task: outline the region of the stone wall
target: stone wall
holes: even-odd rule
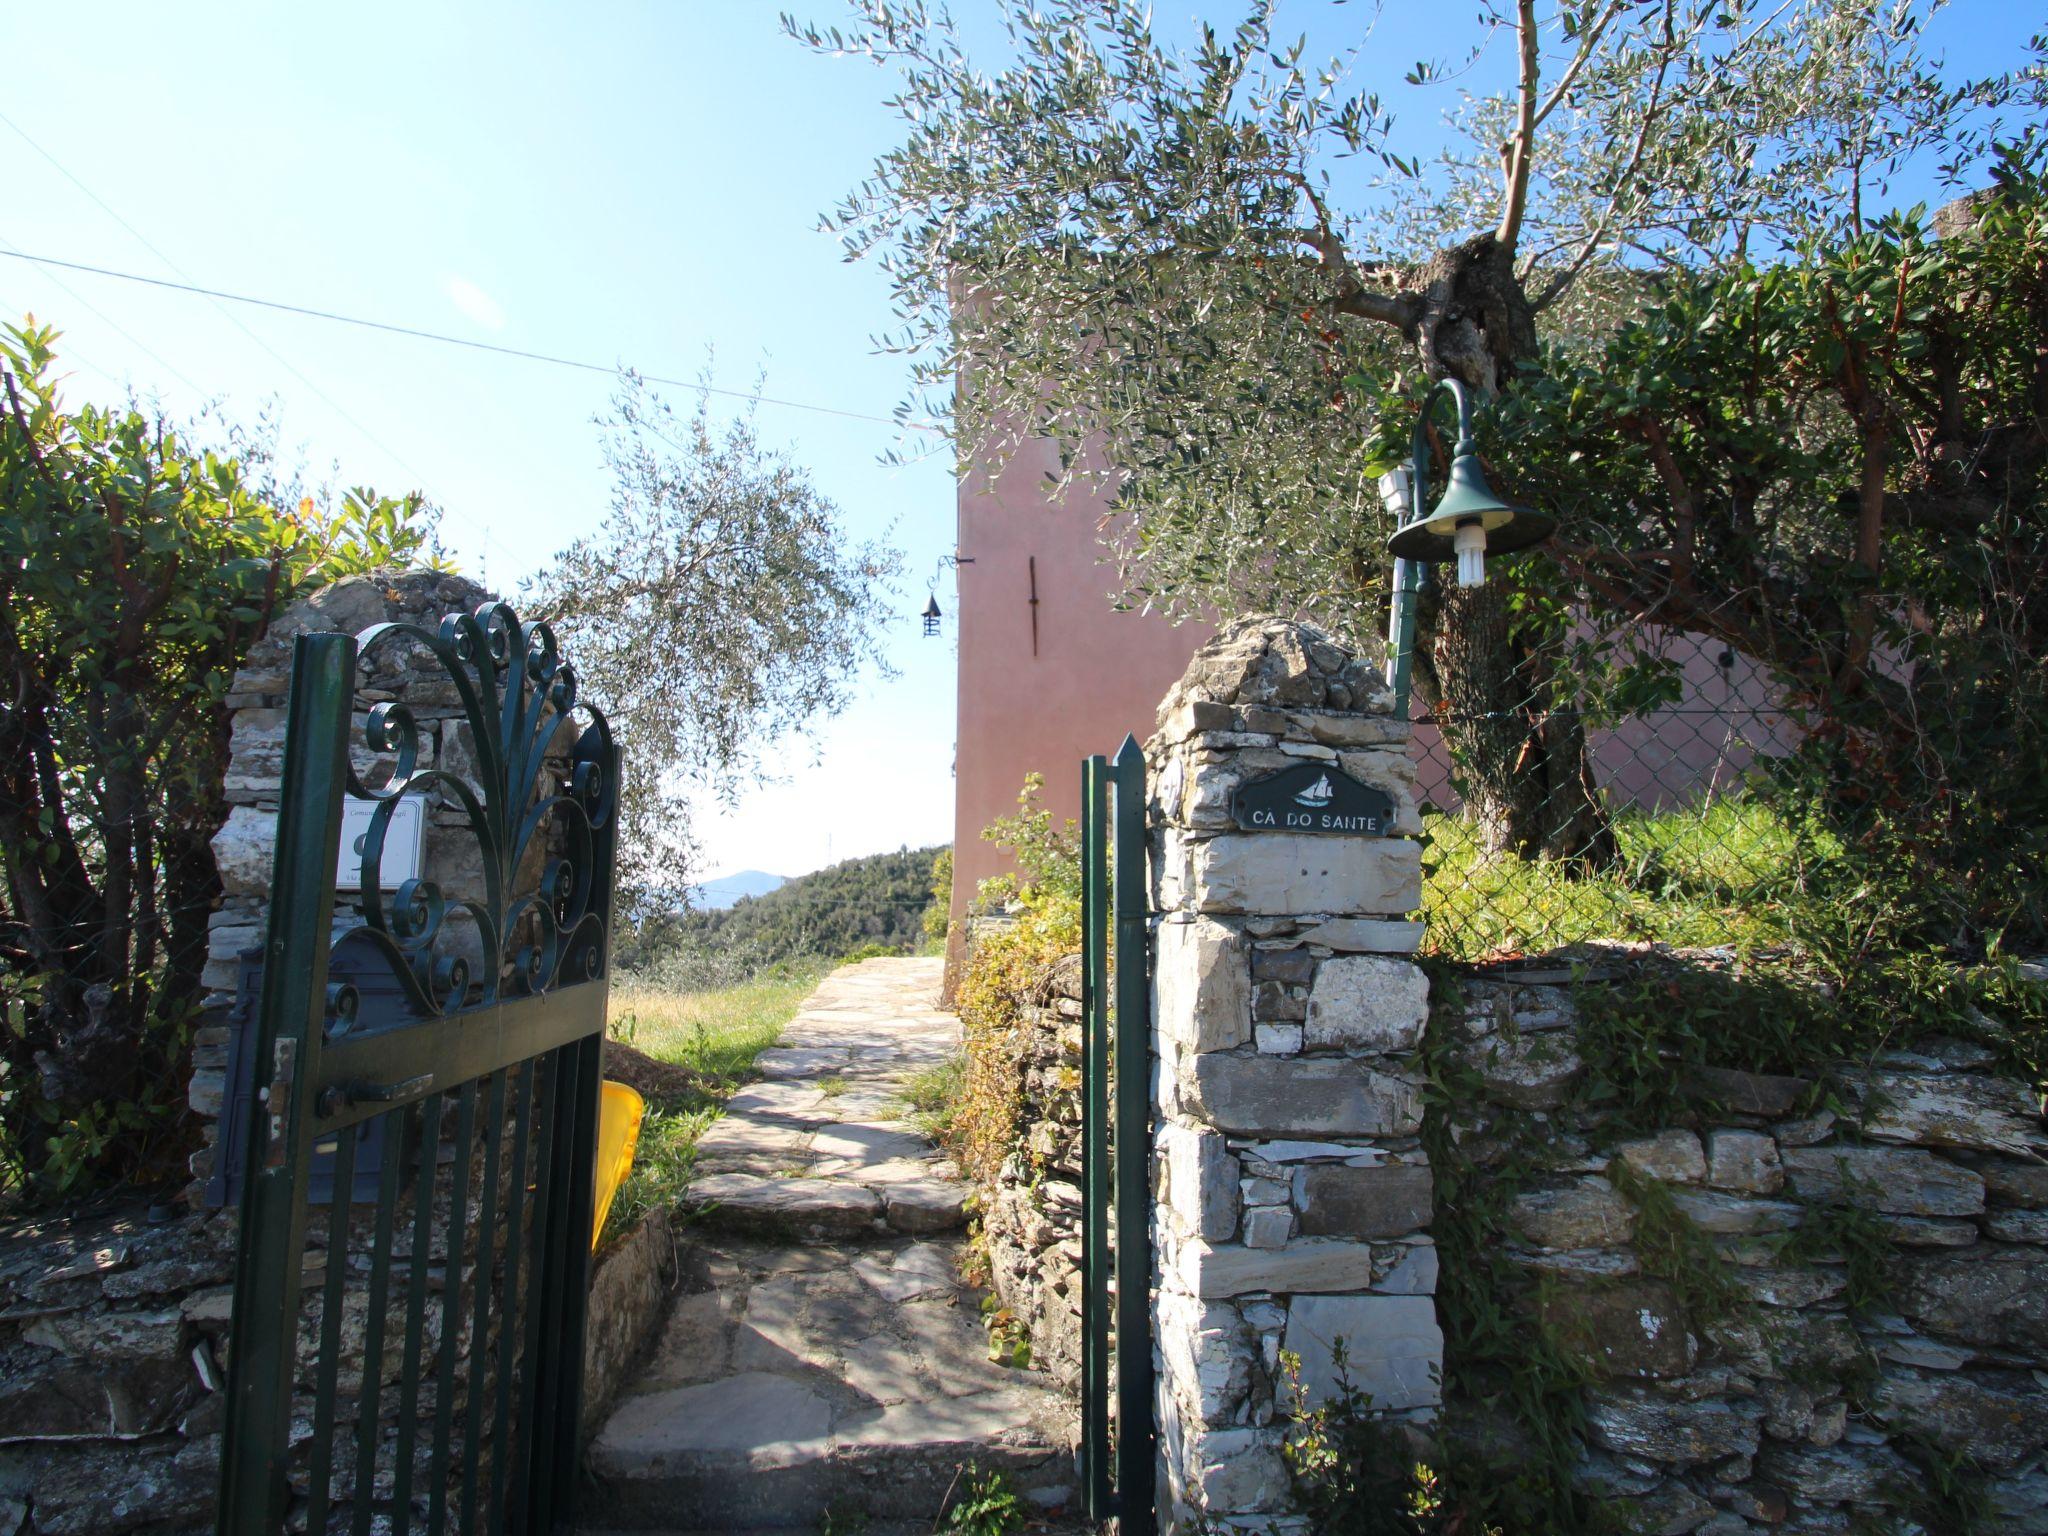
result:
[[[1580,1095],[1583,987],[1619,985],[1651,957],[1626,957],[1610,979],[1562,984],[1562,973],[1466,978],[1450,1011],[1450,1045],[1479,1076],[1480,1092],[1452,1116],[1461,1154],[1508,1188],[1509,1258],[1547,1280],[1539,1310],[1595,1377],[1586,1395],[1589,1446],[1579,1485],[1650,1531],[1720,1535],[1767,1530],[1834,1536],[1862,1530],[1932,1530],[1907,1516],[1929,1493],[1932,1460],[1967,1456],[1977,1467],[1963,1478],[1996,1514],[1984,1529],[2048,1533],[2048,1375],[2048,1145],[2036,1090],[1986,1072],[1994,1053],[1953,1039],[1928,1039],[1831,1073],[1832,1094],[1803,1079],[1697,1068],[1682,1079],[1688,1109],[1654,1134],[1616,1139],[1596,1096]],[[1883,1295],[1852,1311],[1845,1249],[1826,1235],[1849,1209],[1893,1251],[1879,1254]],[[1667,1230],[1673,1214],[1700,1238],[1686,1262],[1722,1276],[1728,1287],[1674,1277]],[[1688,1312],[1674,1278],[1696,1295],[1733,1289],[1722,1303]]]
[[[0,1230],[0,1536],[113,1536],[134,1530],[165,1536],[211,1532],[219,1464],[237,1223],[234,1211],[175,1215],[137,1203],[118,1205],[91,1217],[17,1223]],[[607,1247],[593,1274],[584,1377],[584,1424],[594,1431],[625,1370],[642,1354],[666,1311],[675,1272],[675,1248],[665,1213],[655,1212]],[[399,1221],[383,1368],[388,1415],[401,1358],[411,1222]],[[316,1211],[308,1256],[311,1278],[301,1302],[301,1340],[316,1337],[324,1231]],[[362,1376],[364,1308],[345,1310],[340,1374],[345,1384]],[[308,1434],[294,1435],[295,1476],[302,1480]],[[431,1422],[431,1381],[422,1394],[421,1419]],[[369,1207],[358,1207],[357,1225],[367,1226]],[[349,1487],[345,1466],[337,1468],[338,1486]],[[438,1327],[436,1308],[428,1307],[429,1328]],[[436,1270],[443,1259],[437,1222]]]
[[[1272,620],[1245,620],[1203,648],[1161,708],[1161,730],[1149,745],[1156,911],[1157,1200],[1154,1230],[1163,1512],[1174,1529],[1301,1531],[1280,1450],[1292,1406],[1326,1402],[1339,1390],[1339,1351],[1349,1380],[1391,1422],[1422,1425],[1435,1417],[1442,1341],[1433,1303],[1438,1257],[1429,1233],[1432,1171],[1419,1139],[1424,1105],[1416,1060],[1428,1007],[1428,979],[1408,955],[1419,941],[1420,863],[1407,734],[1377,673],[1316,630]],[[1239,831],[1229,808],[1239,784],[1314,761],[1388,792],[1395,809],[1389,836]],[[1283,1351],[1301,1361],[1297,1382],[1282,1369]]]
[[[1455,1276],[1560,1351],[1585,1432],[1571,1483],[1615,1527],[1667,1535],[1947,1533],[1976,1505],[1981,1530],[2048,1536],[2048,1140],[2036,1087],[1995,1073],[1993,1050],[1935,1037],[1805,1079],[1649,1061],[1657,1085],[1618,1083],[1585,1032],[1597,1001],[1611,1043],[1649,967],[1666,997],[1729,959],[1610,944],[1503,968],[1437,968],[1435,982],[1409,956],[1421,939],[1416,815],[1400,726],[1371,674],[1313,630],[1250,620],[1206,647],[1164,706],[1148,755],[1154,789],[1157,1349],[1163,1526],[1170,1531],[1306,1532],[1280,1451],[1297,1401],[1329,1401],[1341,1339],[1349,1382],[1417,1455],[1469,1477],[1489,1463],[1511,1476],[1540,1453],[1496,1403],[1442,1392],[1446,1352],[1438,1265],[1469,1265]],[[983,1215],[995,1288],[1032,1343],[1033,1362],[1071,1388],[1078,1368],[1078,965],[1047,975],[1022,1014],[1022,1134]],[[1228,809],[1237,784],[1307,760],[1332,763],[1394,797],[1394,837],[1351,838],[1239,832]],[[1670,1090],[1671,1112],[1625,1133],[1614,1104],[1646,1086]]]
[[[981,1228],[990,1266],[991,1285],[1014,1330],[1029,1343],[1031,1363],[1069,1391],[1078,1390],[1081,1342],[1079,1269],[1083,1205],[1080,1138],[1081,958],[1075,955],[1052,968],[1020,1010],[1016,1045],[1020,1058],[1019,1143],[1001,1167],[993,1188],[983,1192]]]

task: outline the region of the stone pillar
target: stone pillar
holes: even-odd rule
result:
[[[208,961],[203,974],[205,1015],[195,1037],[188,1102],[200,1125],[202,1144],[192,1157],[188,1200],[201,1201],[213,1169],[219,1119],[224,1112],[229,1029],[225,1019],[235,1000],[241,953],[263,943],[272,876],[293,646],[299,633],[358,632],[380,622],[411,622],[434,632],[447,613],[473,610],[491,596],[473,581],[444,571],[378,572],[344,579],[307,595],[284,610],[246,656],[226,698],[231,730],[224,789],[229,815],[212,842],[223,885],[223,901],[210,920]],[[419,766],[467,764],[468,732],[453,685],[425,655],[393,644],[370,659],[359,679],[351,754],[375,784],[384,772],[359,742],[362,725],[373,703],[402,698],[416,721]],[[481,891],[481,865],[459,809],[438,803],[428,815],[421,872],[455,892],[470,896]],[[336,929],[355,926],[358,896],[351,892],[337,897]]]
[[[1272,618],[1244,619],[1201,650],[1161,707],[1160,731],[1150,744],[1157,925],[1154,1042],[1159,1059],[1156,1251],[1164,1526],[1175,1531],[1300,1532],[1281,1451],[1293,1402],[1282,1353],[1300,1358],[1300,1383],[1314,1403],[1334,1391],[1340,1342],[1349,1381],[1389,1418],[1427,1423],[1438,1404],[1442,1338],[1435,1313],[1430,1170],[1418,1137],[1424,1109],[1416,1057],[1427,1009],[1427,977],[1410,957],[1420,940],[1420,823],[1403,723],[1377,671],[1316,629]],[[1232,794],[1243,784],[1308,763],[1388,793],[1394,813],[1380,835],[1240,829],[1233,820]]]

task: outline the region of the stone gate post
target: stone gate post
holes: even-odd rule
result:
[[[1299,1386],[1313,1404],[1336,1388],[1340,1350],[1348,1380],[1390,1418],[1426,1422],[1438,1404],[1442,1338],[1435,1313],[1430,1171],[1419,1141],[1423,1100],[1415,1061],[1427,1009],[1427,976],[1409,957],[1420,940],[1420,824],[1403,722],[1377,672],[1314,627],[1252,617],[1205,645],[1161,706],[1160,731],[1148,747],[1157,924],[1154,1045],[1158,1056],[1155,1247],[1163,1524],[1169,1530],[1300,1531],[1280,1450],[1295,1398],[1282,1355],[1299,1358]]]

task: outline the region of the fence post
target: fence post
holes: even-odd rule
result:
[[[1317,630],[1273,619],[1243,620],[1200,651],[1161,708],[1161,731],[1151,744],[1159,921],[1155,981],[1160,1200],[1154,1223],[1166,1528],[1184,1532],[1226,1519],[1234,1532],[1299,1531],[1281,1451],[1295,1399],[1280,1361],[1295,1355],[1310,1404],[1333,1395],[1340,1348],[1352,1383],[1396,1419],[1429,1418],[1437,1402],[1442,1340],[1435,1316],[1429,1168],[1420,1146],[1421,1076],[1414,1063],[1426,1015],[1427,978],[1408,956],[1420,940],[1420,829],[1405,738],[1386,679]]]
[[[217,1529],[253,1533],[282,1530],[286,1509],[292,1390],[306,1206],[301,1189],[311,1162],[310,1050],[316,1048],[325,1008],[335,874],[357,645],[352,635],[299,635],[293,657],[271,903],[252,1065],[263,1089],[251,1102],[230,1335],[235,1391],[227,1404]]]
[[[1097,754],[1084,761],[1081,847],[1083,870],[1083,970],[1082,1127],[1083,1131],[1082,1330],[1082,1420],[1081,1461],[1085,1510],[1091,1520],[1104,1521],[1112,1516],[1112,1469],[1109,1451],[1108,1292],[1109,1107],[1108,1102],[1108,871],[1106,841],[1106,760]]]
[[[1152,1064],[1149,935],[1150,880],[1146,828],[1146,760],[1136,740],[1127,736],[1114,762],[1116,1081],[1117,1322],[1117,1476],[1119,1536],[1151,1536],[1155,1529],[1156,1440],[1154,1405],[1151,1247]]]

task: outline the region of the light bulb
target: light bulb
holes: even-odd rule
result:
[[[1485,574],[1484,555],[1486,544],[1486,531],[1479,519],[1473,518],[1460,523],[1454,531],[1453,542],[1457,560],[1457,582],[1461,588],[1475,588],[1484,584]]]

